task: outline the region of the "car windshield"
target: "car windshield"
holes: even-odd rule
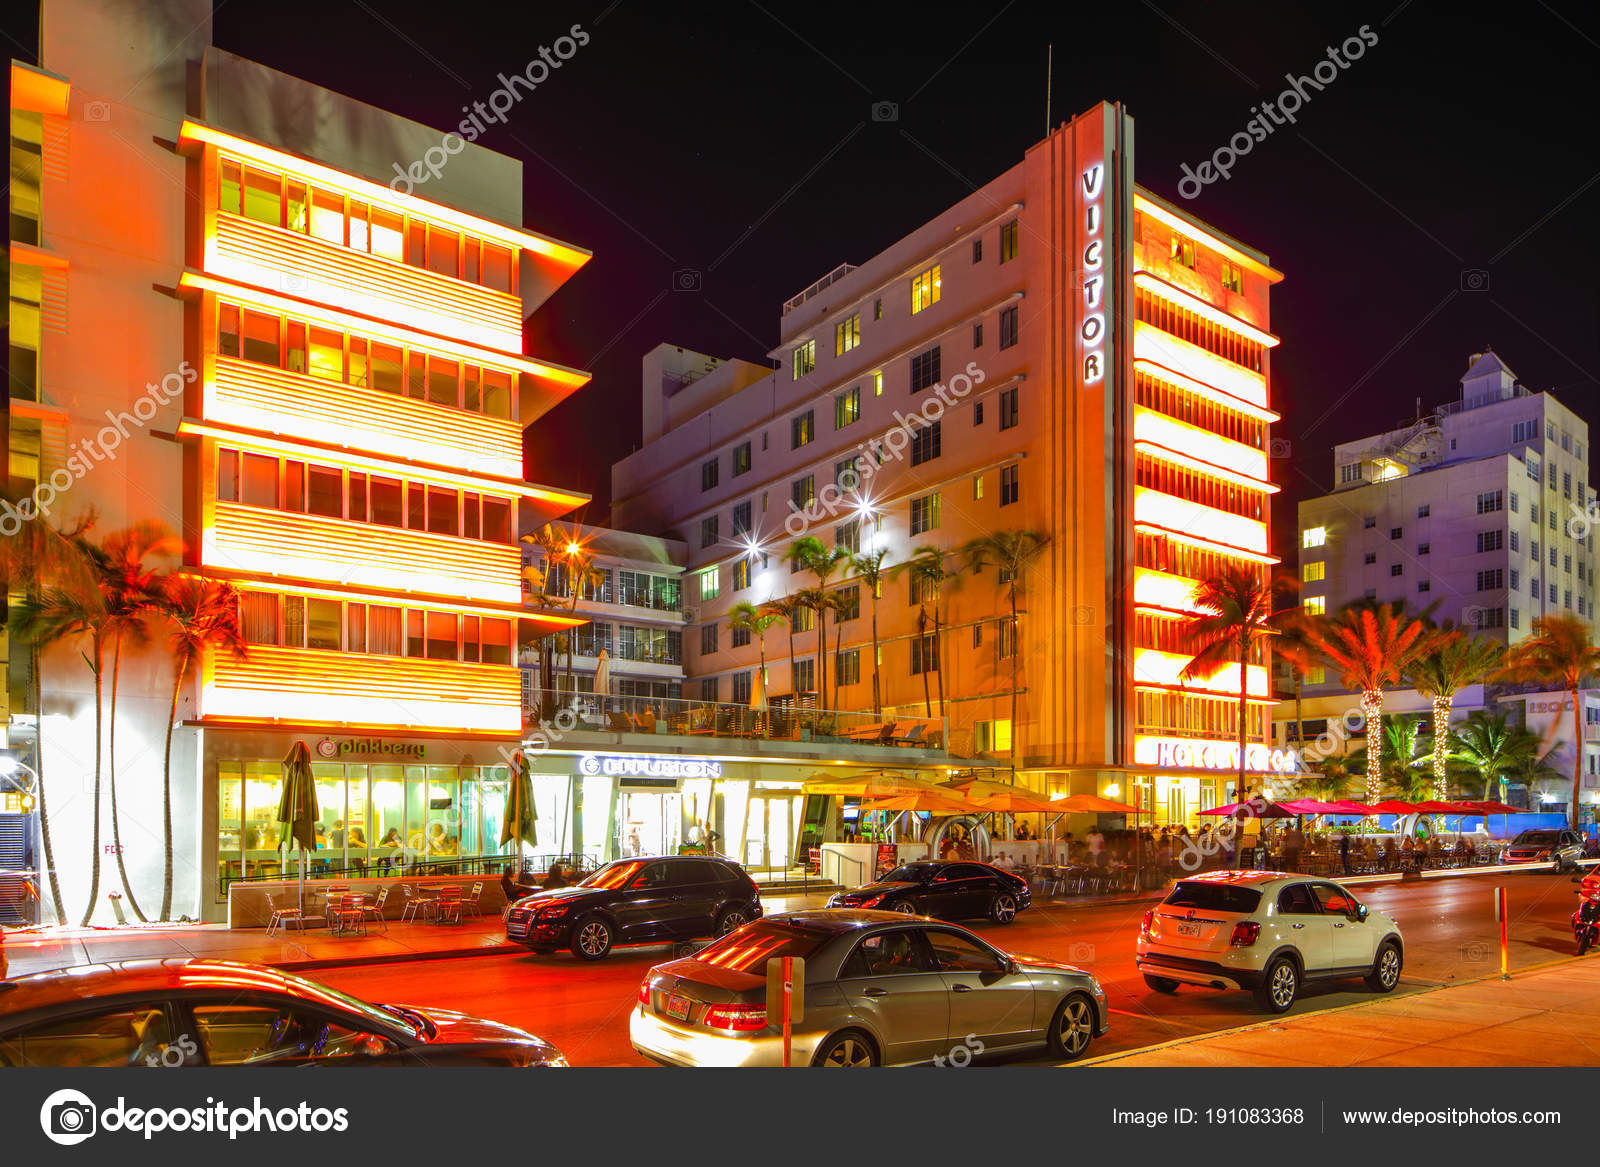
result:
[[[607,889],[617,889],[625,886],[631,879],[645,868],[646,860],[627,860],[614,862],[596,871],[581,881],[577,886]]]
[[[1166,906],[1245,914],[1253,912],[1259,904],[1262,895],[1258,888],[1202,881],[1179,881],[1164,902]]]
[[[359,1016],[380,1030],[397,1028],[413,1037],[418,1036],[418,1025],[403,1012],[392,1007],[375,1005],[330,987],[285,972],[284,976],[297,994],[306,998]]]
[[[880,882],[893,883],[926,883],[932,878],[935,869],[931,865],[921,864],[909,864],[895,868],[880,878]]]
[[[764,974],[767,961],[775,957],[798,957],[804,959],[813,956],[829,938],[829,932],[811,930],[773,921],[759,921],[747,925],[724,937],[695,954],[693,959],[700,963],[735,972]]]
[[[1514,845],[1545,845],[1554,844],[1559,841],[1559,832],[1552,830],[1528,830],[1519,834],[1514,841]]]

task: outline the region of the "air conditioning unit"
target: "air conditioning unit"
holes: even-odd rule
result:
[[[685,623],[693,623],[697,621],[698,617],[698,609],[686,607],[682,611],[682,617]]]

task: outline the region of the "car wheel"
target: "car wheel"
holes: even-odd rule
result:
[[[1386,993],[1393,991],[1397,985],[1403,965],[1402,953],[1394,943],[1386,943],[1380,948],[1372,970],[1365,978],[1366,985],[1375,992]]]
[[[574,929],[571,944],[571,951],[578,959],[593,961],[599,960],[608,955],[612,947],[614,937],[612,927],[601,917],[589,917],[578,922]]]
[[[870,1041],[861,1033],[851,1030],[835,1035],[820,1049],[813,1059],[813,1066],[824,1068],[866,1068],[878,1065],[878,1057]]]
[[[915,906],[910,900],[901,900],[889,905],[889,910],[909,915],[914,915],[918,913]]]
[[[1048,1038],[1049,1048],[1054,1055],[1068,1061],[1080,1058],[1088,1049],[1094,1036],[1095,1010],[1089,999],[1081,994],[1073,994],[1062,1001],[1052,1018]]]
[[[748,921],[748,916],[744,911],[738,908],[727,908],[717,918],[714,929],[715,936],[722,937],[742,926]]]
[[[1148,987],[1157,992],[1165,994],[1173,994],[1177,992],[1180,982],[1171,979],[1145,973],[1144,980]]]
[[[1290,957],[1280,956],[1271,962],[1266,969],[1261,983],[1256,989],[1254,994],[1259,1007],[1268,1012],[1278,1014],[1285,1013],[1292,1005],[1299,991],[1300,979],[1298,967]]]
[[[1005,925],[1013,922],[1017,913],[1017,905],[1014,897],[1007,893],[1001,893],[996,895],[991,905],[989,913],[990,918],[998,924]]]

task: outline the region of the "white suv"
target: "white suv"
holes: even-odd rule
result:
[[[1362,977],[1374,991],[1386,993],[1396,988],[1403,965],[1403,940],[1392,917],[1361,904],[1350,892],[1331,881],[1281,872],[1213,871],[1178,881],[1164,903],[1145,914],[1137,944],[1137,966],[1152,990],[1174,993],[1180,984],[1252,990],[1260,1007],[1277,1014],[1289,1010],[1306,980]]]

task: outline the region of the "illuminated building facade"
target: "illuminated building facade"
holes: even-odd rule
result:
[[[54,507],[58,520],[93,511],[98,535],[154,518],[183,538],[182,570],[237,586],[247,653],[208,653],[179,696],[173,767],[178,912],[220,917],[227,879],[277,870],[279,762],[297,740],[311,747],[328,861],[367,861],[391,832],[414,846],[440,823],[463,855],[496,850],[507,759],[522,737],[518,642],[580,618],[534,617],[523,607],[518,515],[549,520],[583,503],[583,496],[524,481],[522,428],[587,381],[586,374],[523,355],[523,321],[588,259],[588,252],[521,228],[521,164],[469,144],[413,195],[387,185],[394,168],[438,144],[440,133],[219,50],[210,44],[211,0],[159,5],[50,0],[43,6],[40,69],[13,66],[13,136],[38,145],[40,178],[22,240],[13,215],[13,301],[33,295],[39,324],[12,338],[32,360],[12,363],[10,450],[12,488],[70,480]],[[43,749],[56,857],[70,912],[82,911],[92,816],[94,713],[91,679],[71,642],[45,654],[42,711],[14,705],[28,690],[12,658],[13,746]],[[160,893],[162,754],[174,673],[160,626],[150,645],[125,651],[118,690],[116,779],[123,864],[147,914]],[[106,854],[96,915],[122,883]]]
[[[1016,767],[1039,790],[1135,797],[1159,821],[1188,822],[1229,795],[1237,762],[1237,665],[1203,682],[1183,682],[1176,625],[1192,608],[1195,581],[1229,563],[1268,572],[1271,408],[1269,290],[1281,277],[1264,256],[1134,183],[1133,119],[1102,103],[1032,146],[1022,162],[870,260],[840,267],[784,304],[772,365],[715,358],[663,344],[644,360],[644,447],[613,468],[614,521],[627,529],[668,533],[687,542],[688,696],[730,702],[749,699],[759,647],[728,635],[730,606],[791,596],[817,581],[787,563],[787,547],[802,534],[856,554],[883,550],[890,569],[933,547],[956,578],[936,592],[909,570],[890,574],[876,597],[847,563],[827,585],[844,596],[819,673],[816,616],[804,613],[767,633],[768,691],[776,699],[871,711],[876,670],[885,718],[938,717],[952,753]],[[992,562],[980,572],[962,571],[969,541],[999,531],[1041,531],[1049,540],[1023,577],[1017,626],[1010,623],[1010,585]],[[1268,662],[1248,662],[1252,781],[1268,783],[1293,760],[1270,747]]]

